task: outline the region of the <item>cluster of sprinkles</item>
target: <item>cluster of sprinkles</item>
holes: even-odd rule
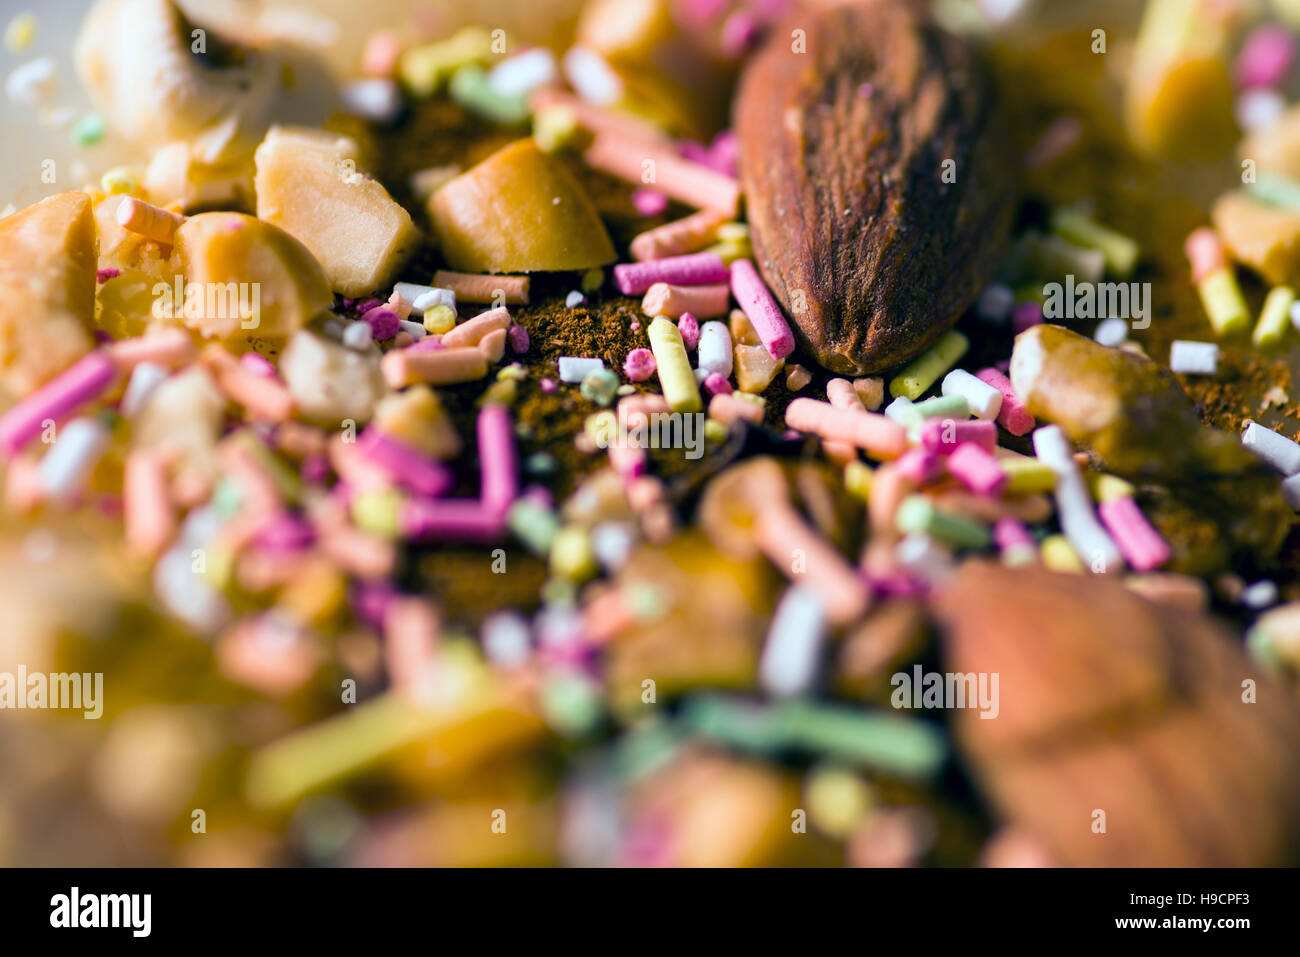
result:
[[[367,39],[359,79],[343,89],[346,109],[374,123],[396,122],[409,100],[444,95],[487,122],[510,128],[531,121],[534,140],[547,152],[576,150],[589,167],[628,181],[638,214],[657,219],[675,202],[694,211],[638,233],[612,271],[584,269],[562,301],[568,310],[616,293],[641,311],[645,342],[609,364],[600,356],[564,355],[542,368],[527,323],[534,292],[529,275],[442,270],[337,304],[330,316],[279,356],[205,343],[176,327],[109,336],[0,415],[6,508],[21,513],[97,505],[121,514],[126,549],[151,566],[155,596],[173,615],[212,640],[217,665],[229,679],[277,697],[308,685],[322,653],[317,637],[344,621],[379,635],[389,689],[259,749],[248,767],[248,796],[255,805],[276,809],[365,770],[426,738],[490,753],[550,733],[592,741],[615,706],[601,698],[604,650],[623,630],[667,618],[673,597],[626,572],[640,542],[667,546],[679,530],[680,509],[644,447],[619,434],[698,414],[711,447],[780,419],[786,430],[773,443],[802,439],[836,469],[871,532],[862,554],[853,560],[796,506],[781,468],[764,456],[733,465],[707,481],[696,522],[721,552],[741,541],[786,577],[752,672],[762,696],[692,690],[672,717],[632,725],[603,756],[627,784],[700,739],[746,755],[802,754],[816,760],[805,779],[819,828],[854,843],[859,860],[877,862],[892,840],[899,863],[921,860],[935,839],[919,808],[879,807],[869,775],[926,782],[948,761],[948,743],[938,724],[821,699],[822,663],[835,642],[893,599],[925,599],[972,555],[1077,574],[1119,574],[1144,595],[1204,603],[1199,580],[1164,570],[1172,550],[1145,515],[1135,485],[1090,467],[1057,424],[1038,424],[1001,364],[967,363],[971,340],[954,328],[892,376],[824,379],[797,363],[795,332],[756,266],[741,210],[736,137],[727,129],[707,143],[671,138],[658,123],[618,107],[626,93],[617,72],[592,48],[528,49],[498,58],[489,31],[474,26],[417,47],[388,30]],[[1062,265],[1082,277],[1128,279],[1139,263],[1138,245],[1077,209],[1054,209],[1043,231],[1021,236],[1006,275],[984,289],[973,312],[980,323],[1019,334],[1046,321],[1034,280]],[[435,595],[413,592],[400,573],[404,556],[420,546],[520,544],[547,564],[535,614],[497,608],[471,637],[446,617]],[[574,445],[610,466],[561,502],[543,480],[557,465],[546,451],[521,456],[520,399],[534,382],[539,392],[591,407]],[[1187,240],[1193,276],[1216,336],[1248,329],[1250,317],[1219,235],[1207,227]],[[188,221],[182,210],[152,204],[129,169],[107,173],[94,200],[118,199],[112,221],[132,236],[167,251]],[[368,420],[334,432],[320,424],[319,379],[349,360],[374,360],[383,393]],[[568,849],[577,861],[640,863],[672,859],[671,841],[640,820],[602,853]],[[1242,443],[1282,473],[1287,502],[1300,509],[1300,444],[1251,422]],[[1260,616],[1249,641],[1258,655],[1295,660],[1300,618],[1290,605]],[[750,49],[783,5],[757,2],[726,13],[723,44],[734,59]],[[1268,295],[1254,342],[1269,349],[1299,317],[1294,291],[1280,284]],[[1251,90],[1275,84],[1291,54],[1267,35],[1254,41],[1241,83]],[[1176,341],[1169,360],[1175,373],[1215,375],[1216,344]],[[459,434],[438,390],[482,383],[471,435]],[[1095,340],[1111,348],[1137,350],[1122,320],[1102,317]],[[1278,600],[1264,580],[1242,587],[1240,604],[1262,610]],[[16,17],[4,35],[12,52],[31,45],[35,22]],[[430,195],[457,171],[433,168],[416,175],[416,194]],[[791,401],[772,415],[769,390],[780,374]],[[11,83],[25,98],[43,87],[40,69]],[[104,134],[97,115],[76,124],[86,146]],[[717,18],[719,4],[687,5],[704,23]],[[97,272],[100,286],[126,278],[113,265]],[[57,441],[42,449],[48,424],[57,423]]]

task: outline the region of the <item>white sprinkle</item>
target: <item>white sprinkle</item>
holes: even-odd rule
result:
[[[1286,100],[1279,92],[1269,89],[1254,89],[1243,92],[1234,102],[1234,114],[1238,124],[1244,132],[1268,128],[1278,121],[1287,108]]]
[[[942,584],[951,574],[954,568],[950,551],[931,536],[922,532],[913,532],[905,536],[895,547],[895,558],[901,568],[934,584]]]
[[[526,619],[516,612],[503,611],[490,614],[483,622],[480,637],[485,656],[495,664],[505,667],[514,667],[526,663],[530,653],[530,631]]]
[[[1300,474],[1296,474],[1284,479],[1281,485],[1281,489],[1284,500],[1288,506],[1295,510],[1300,510]]]
[[[1300,330],[1300,298],[1292,304],[1289,310],[1289,314],[1292,325],[1298,330]]]
[[[402,301],[410,307],[412,312],[422,314],[426,311],[440,305],[446,305],[454,310],[456,309],[455,293],[451,290],[425,285],[399,282],[394,286],[394,290]]]
[[[901,425],[907,425],[906,418],[906,412],[914,403],[905,396],[900,395],[885,407],[883,414]]]
[[[134,418],[143,408],[154,391],[168,376],[167,369],[155,363],[142,362],[133,369],[124,392],[119,408],[122,415],[129,419]]]
[[[984,288],[979,297],[976,306],[977,316],[984,321],[996,324],[1002,324],[1007,321],[1014,303],[1014,293],[1008,286],[998,283],[993,283]]]
[[[572,309],[586,302],[585,296],[579,291],[570,291],[566,297],[565,302],[566,308]]]
[[[379,123],[391,122],[401,112],[402,102],[401,94],[396,84],[391,80],[383,78],[370,78],[347,83],[340,89],[340,100],[346,112]]]
[[[1279,598],[1279,591],[1277,586],[1273,581],[1265,579],[1251,584],[1242,590],[1238,599],[1242,605],[1253,610],[1260,610],[1276,604]]]
[[[1252,421],[1248,421],[1242,433],[1242,445],[1283,474],[1289,476],[1300,472],[1300,445],[1275,431]]]
[[[606,368],[601,358],[563,356],[558,359],[558,372],[560,380],[567,383],[580,383],[589,373]]]
[[[358,351],[367,351],[373,342],[373,336],[371,327],[368,323],[359,321],[348,324],[342,333],[341,340],[345,347]]]
[[[206,582],[202,574],[195,571],[191,550],[202,546],[185,542],[173,547],[162,555],[154,568],[153,581],[154,590],[161,603],[176,616],[200,632],[209,633],[217,631],[229,618],[230,610],[225,598]]]
[[[27,107],[36,107],[52,96],[57,89],[58,81],[57,69],[54,59],[50,57],[41,57],[20,66],[11,72],[6,79],[5,87],[6,95],[11,101]]]
[[[545,47],[536,47],[505,60],[490,69],[487,76],[488,85],[500,95],[514,97],[525,97],[541,87],[554,84],[558,78],[558,67],[553,53]]]
[[[1120,318],[1113,317],[1102,320],[1095,329],[1094,340],[1101,345],[1109,347],[1117,347],[1127,340],[1128,322]]]
[[[563,68],[566,79],[581,98],[596,105],[612,105],[623,97],[623,81],[600,54],[586,46],[575,44],[568,49],[563,57]]]
[[[428,335],[428,332],[422,324],[407,320],[399,320],[401,330],[406,332],[412,336],[414,340],[418,341]]]
[[[999,414],[1003,397],[1001,392],[965,370],[955,369],[947,374],[941,383],[941,393],[946,396],[953,395],[960,396],[965,399],[970,410],[976,418],[989,420],[996,419]]]
[[[1039,427],[1031,435],[1036,456],[1056,473],[1057,479],[1055,490],[1058,518],[1063,532],[1086,567],[1098,573],[1113,570],[1121,565],[1121,557],[1114,543],[1097,519],[1085,480],[1072,455],[1071,447],[1059,425]]]
[[[732,373],[734,356],[732,339],[727,325],[719,321],[709,321],[700,325],[697,353],[699,368],[707,374],[715,372],[728,379]]]
[[[1171,343],[1169,367],[1174,373],[1216,375],[1219,349],[1217,343],[1176,340]]]
[[[595,525],[591,530],[590,539],[593,552],[602,567],[611,572],[619,570],[626,562],[637,539],[635,527],[631,523],[614,521],[606,521]]]
[[[79,491],[92,468],[109,446],[110,438],[107,428],[96,419],[82,417],[71,420],[59,430],[56,441],[38,465],[37,476],[44,495],[50,500],[64,500]]]
[[[811,588],[795,585],[788,588],[781,598],[772,619],[758,669],[760,685],[772,696],[789,697],[810,692],[815,681],[826,629],[825,615],[820,598]]]

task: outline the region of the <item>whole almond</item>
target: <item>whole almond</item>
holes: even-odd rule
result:
[[[1010,176],[996,149],[999,141],[989,86],[971,49],[930,22],[918,6],[901,0],[869,0],[849,5],[806,9],[793,14],[745,68],[733,117],[741,146],[740,168],[756,260],[765,280],[794,321],[801,346],[827,369],[843,375],[861,375],[900,365],[930,346],[968,307],[997,264],[1011,220]]]
[[[938,595],[933,608],[940,622],[944,668],[954,673],[999,675],[996,717],[967,708],[954,715],[954,728],[961,751],[996,812],[1047,844],[1055,858],[1067,866],[1270,866],[1294,864],[1300,851],[1300,713],[1294,700],[1242,653],[1240,642],[1204,614],[1146,601],[1111,576],[1054,573],[1038,567],[1011,568],[968,561]]]

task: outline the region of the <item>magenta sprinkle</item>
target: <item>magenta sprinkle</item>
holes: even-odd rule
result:
[[[275,367],[261,354],[254,352],[246,352],[240,359],[241,365],[246,369],[258,375],[274,379],[276,373]]]
[[[733,59],[745,55],[757,42],[761,33],[761,24],[748,10],[738,9],[729,15],[723,23],[721,34],[721,45],[725,55]]]
[[[104,352],[96,351],[87,355],[0,415],[0,454],[11,457],[17,454],[26,443],[41,433],[45,419],[60,421],[85,402],[97,397],[106,390],[116,377],[116,368],[111,360]]]
[[[520,497],[537,507],[543,509],[553,509],[555,504],[554,497],[551,491],[544,486],[537,484],[531,484],[524,489]]]
[[[614,267],[614,275],[617,287],[623,295],[636,296],[643,295],[656,281],[680,285],[698,285],[713,284],[727,281],[730,275],[727,267],[716,253],[694,253],[644,262],[619,264]]]
[[[1032,535],[1022,521],[1012,516],[1003,516],[994,525],[992,535],[995,543],[1001,552],[1005,552],[1013,548],[1024,548],[1037,549],[1037,545]]]
[[[1244,42],[1236,62],[1236,71],[1239,84],[1246,88],[1268,88],[1281,86],[1287,79],[1295,59],[1296,47],[1295,39],[1285,28],[1273,25],[1263,25],[1252,31]]]
[[[627,355],[623,367],[623,371],[631,381],[636,382],[644,381],[654,375],[657,369],[657,363],[651,350],[643,347],[639,347],[630,351]]]
[[[360,319],[370,325],[373,339],[377,341],[385,341],[396,336],[401,329],[400,320],[395,313],[385,307],[376,307],[366,311]]]
[[[539,384],[542,392],[550,394],[556,391],[557,384],[554,379],[547,377],[541,379]]]
[[[516,324],[510,326],[508,330],[508,338],[511,349],[515,354],[522,355],[528,352],[530,345],[530,337],[526,327]]]
[[[363,432],[358,442],[358,448],[368,460],[388,473],[397,481],[417,494],[428,496],[436,496],[446,493],[452,485],[454,480],[450,470],[440,462],[426,456],[418,450],[371,427]]]
[[[357,307],[358,312],[363,315],[370,310],[384,305],[383,301],[375,298],[371,298],[360,302]]]
[[[704,388],[710,396],[719,395],[732,395],[733,389],[728,379],[717,372],[712,372],[707,375],[702,384]]]
[[[1034,300],[1016,305],[1011,314],[1011,320],[1014,331],[1017,334],[1043,322],[1044,318],[1041,305]]]
[[[698,321],[691,313],[685,312],[678,319],[678,328],[687,351],[694,351],[697,346],[700,332]]]
[[[921,429],[921,445],[928,451],[937,453],[944,452],[951,452],[964,443],[975,443],[991,453],[996,446],[997,436],[997,425],[994,421],[982,420],[956,421],[957,420],[937,418],[926,420]]]
[[[94,339],[97,345],[105,345],[113,343],[115,341],[112,335],[101,329],[94,330]]]
[[[363,623],[377,630],[381,630],[387,610],[399,594],[388,582],[375,581],[361,582],[353,591],[351,598],[352,607]]]
[[[943,458],[934,452],[917,446],[907,450],[894,463],[896,470],[906,478],[919,484],[925,484],[933,481],[941,475],[943,470]]]
[[[97,270],[96,277],[98,283],[102,284],[120,275],[120,269],[110,267]]]
[[[483,507],[495,514],[503,515],[518,495],[518,470],[510,414],[506,406],[490,402],[483,407],[478,416],[476,427],[481,476],[481,496]]]
[[[783,359],[794,351],[794,338],[785,317],[752,262],[746,259],[737,259],[730,265],[729,276],[732,294],[751,322],[768,352],[774,359]]]
[[[267,520],[255,534],[254,541],[258,546],[269,550],[290,552],[304,549],[315,541],[315,531],[307,522],[286,513],[282,513]]]
[[[311,484],[319,484],[324,482],[328,477],[330,470],[328,458],[322,454],[307,455],[301,463],[300,474],[303,480]]]
[[[732,130],[726,129],[717,134],[711,144],[709,150],[709,159],[705,163],[725,175],[734,177],[738,174],[739,146],[738,138]]]
[[[441,335],[429,335],[407,347],[408,351],[416,352],[435,351],[443,349],[442,339]]]
[[[644,217],[652,217],[660,215],[666,211],[668,204],[668,199],[666,195],[658,191],[642,188],[633,190],[632,201],[634,206],[639,214]]]
[[[476,543],[487,543],[499,540],[503,536],[505,528],[504,511],[490,509],[477,499],[413,499],[404,504],[400,519],[404,538],[418,540],[446,540]]]

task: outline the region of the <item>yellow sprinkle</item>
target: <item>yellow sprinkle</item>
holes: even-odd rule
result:
[[[728,265],[737,259],[752,258],[752,248],[749,238],[745,237],[720,241],[704,248],[699,252],[716,254]]]
[[[492,383],[485,391],[477,402],[480,407],[493,403],[504,405],[513,405],[517,398],[517,384],[514,379],[509,378]]]
[[[872,468],[860,461],[852,461],[846,464],[844,471],[844,484],[849,493],[865,502],[869,500],[870,491],[873,475]]]
[[[1221,337],[1233,335],[1245,331],[1250,326],[1250,314],[1231,266],[1225,266],[1204,277],[1198,286],[1198,292],[1210,322],[1216,334]]]
[[[428,97],[437,92],[460,67],[472,63],[486,61],[492,54],[492,39],[488,31],[480,27],[465,27],[448,39],[412,48],[403,53],[398,64],[399,77],[416,97]]]
[[[1264,302],[1259,319],[1252,337],[1253,342],[1258,348],[1269,349],[1280,344],[1290,324],[1290,310],[1296,299],[1295,290],[1287,286],[1276,286],[1269,293]]]
[[[1044,566],[1055,571],[1078,573],[1084,572],[1084,567],[1073,547],[1063,535],[1050,535],[1042,541],[1040,548],[1041,559]]]
[[[401,494],[393,489],[377,489],[356,494],[352,499],[351,510],[353,521],[359,528],[385,538],[394,539],[400,535],[400,515],[403,498]]]
[[[456,324],[456,313],[451,307],[444,304],[439,304],[426,311],[423,317],[423,325],[430,334],[440,335],[449,332]]]
[[[913,401],[918,399],[945,373],[953,366],[969,347],[969,341],[963,334],[955,330],[950,330],[943,335],[934,346],[908,364],[890,383],[890,393],[895,397],[902,395]]]
[[[574,582],[583,582],[595,575],[598,569],[590,538],[585,530],[577,526],[566,526],[558,531],[552,541],[550,552],[550,568],[553,573]]]
[[[580,289],[583,293],[590,294],[594,293],[600,290],[604,283],[605,277],[604,271],[599,268],[591,268],[586,271],[581,278],[580,283]]]
[[[19,53],[25,51],[34,41],[38,32],[39,22],[31,12],[22,12],[12,18],[5,29],[4,40],[5,46],[10,52]]]
[[[105,172],[101,179],[101,186],[106,194],[134,194],[140,191],[140,185],[138,179],[128,166],[119,166]]]
[[[584,423],[584,432],[597,448],[606,448],[618,437],[618,418],[613,410],[605,410],[588,416]]]
[[[693,370],[679,329],[671,320],[661,316],[654,319],[648,331],[652,351],[658,365],[658,376],[663,394],[672,411],[684,413],[701,412],[702,404]]]
[[[548,153],[561,151],[576,145],[580,141],[583,131],[576,112],[570,107],[561,105],[543,107],[533,115],[533,137],[539,148]]]
[[[1048,466],[1036,458],[1021,456],[1008,456],[997,460],[1008,480],[1004,490],[1005,494],[1022,495],[1054,491],[1056,482],[1056,473]]]
[[[705,423],[704,434],[706,441],[715,444],[719,444],[727,439],[729,432],[727,427],[717,420],[709,418]]]
[[[1090,492],[1095,501],[1099,503],[1112,501],[1133,496],[1135,492],[1134,485],[1117,476],[1101,472],[1088,471],[1085,475]]]

